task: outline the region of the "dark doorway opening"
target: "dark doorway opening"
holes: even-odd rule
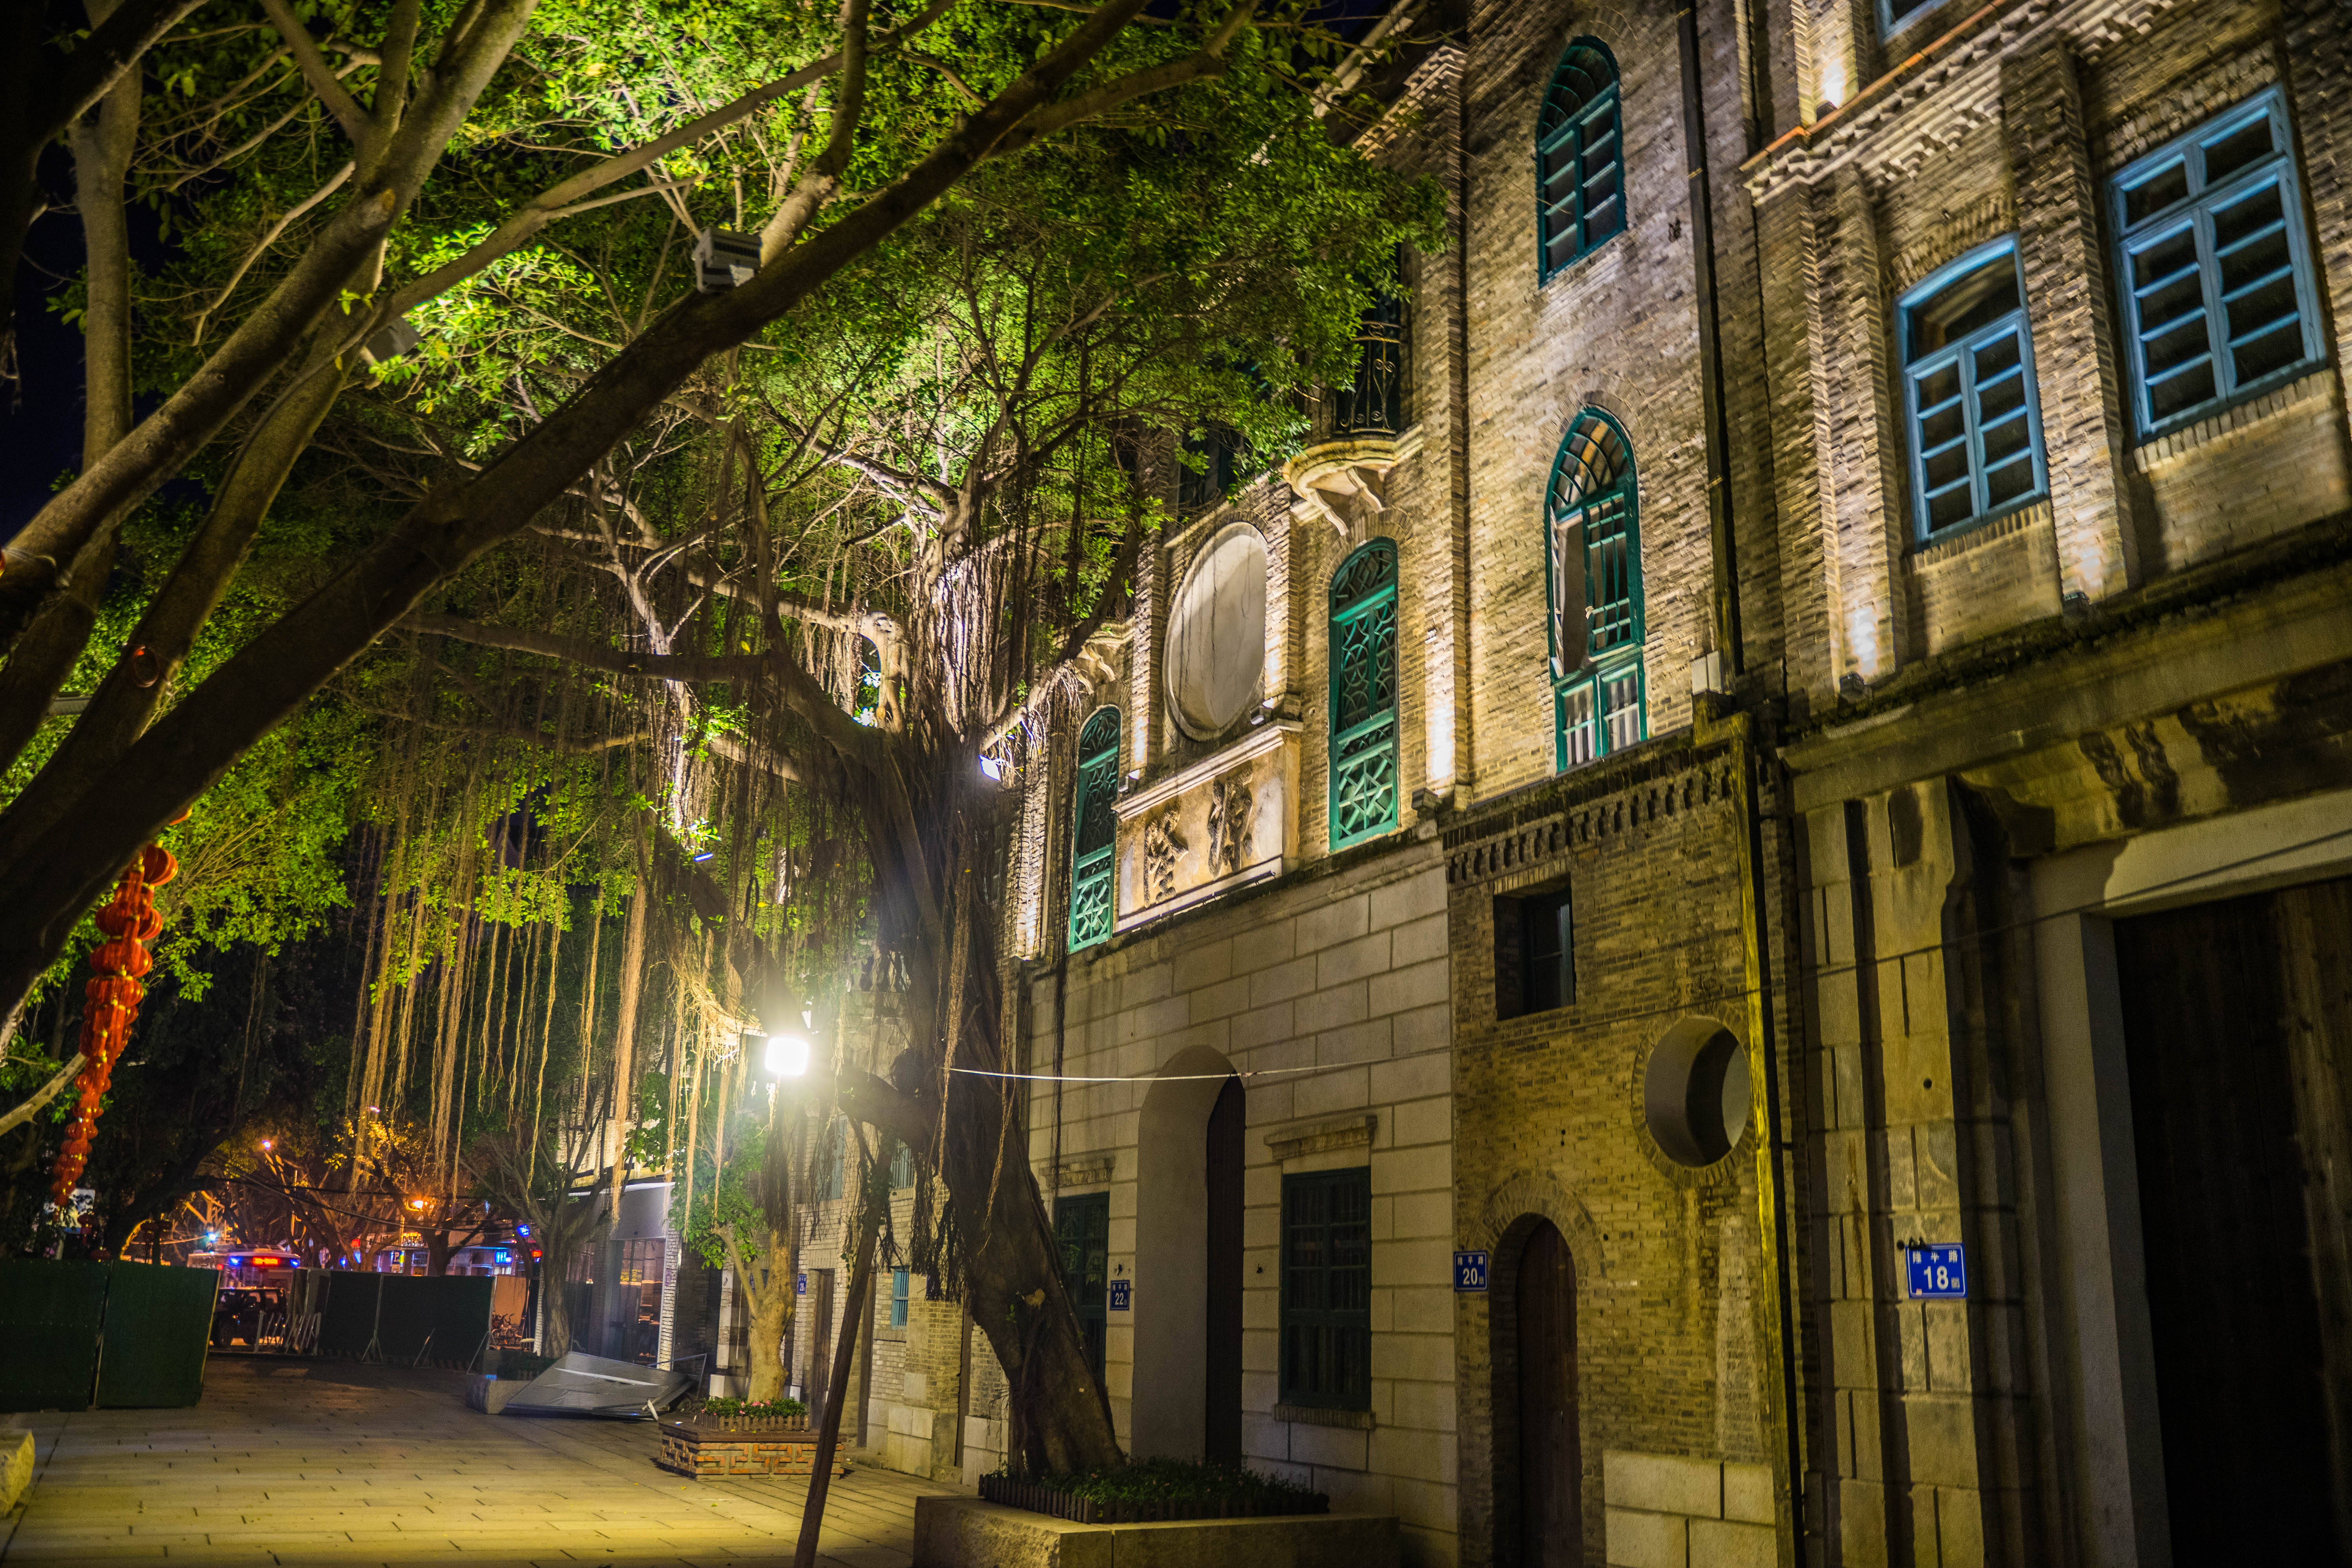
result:
[[[1225,1080],[1208,1121],[1206,1155],[1205,1388],[1204,1458],[1211,1462],[1238,1465],[1242,1458],[1243,1231],[1245,1093],[1237,1078]]]
[[[2138,1175],[2153,1352],[2174,1562],[2343,1563],[2352,1537],[2352,878],[2116,921],[2115,931]]]
[[[1510,1331],[1517,1381],[1516,1457],[1517,1529],[1503,1531],[1506,1545],[1516,1545],[1519,1568],[1565,1568],[1585,1562],[1581,1509],[1581,1469],[1578,1409],[1574,1265],[1563,1236],[1550,1222],[1538,1220],[1520,1251],[1514,1285]]]

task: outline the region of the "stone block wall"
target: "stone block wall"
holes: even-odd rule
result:
[[[1139,1235],[1139,1180],[1156,1075],[1246,1072],[1245,1086],[1243,1440],[1247,1463],[1299,1479],[1331,1495],[1334,1509],[1396,1514],[1404,1525],[1407,1562],[1434,1565],[1454,1562],[1455,1472],[1448,1228],[1454,1183],[1448,959],[1444,875],[1434,845],[1411,835],[1392,845],[1375,845],[1070,958],[1056,1039],[1054,974],[1030,974],[1028,1058],[1041,1072],[1128,1080],[1036,1086],[1028,1109],[1032,1157],[1048,1204],[1080,1192],[1109,1192],[1111,1278],[1133,1280],[1133,1309],[1108,1314],[1107,1389],[1123,1444],[1134,1437],[1138,1334],[1155,1308],[1200,1319],[1198,1304],[1168,1299],[1166,1266],[1155,1276],[1151,1237]],[[1285,1172],[1369,1166],[1371,1200],[1371,1408],[1333,1426],[1279,1407],[1280,1193]],[[1189,1124],[1169,1136],[1199,1138]]]
[[[1772,1476],[1768,1466],[1611,1450],[1601,1457],[1606,1512],[1606,1562],[1610,1568],[1778,1568],[1777,1515]]]

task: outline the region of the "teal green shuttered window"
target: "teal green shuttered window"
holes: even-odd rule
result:
[[[2284,98],[2273,88],[2124,168],[2111,184],[2111,216],[2119,253],[2119,279],[2137,421],[2144,437],[2158,435],[2310,369],[2323,357],[2317,308]]]
[[[1090,716],[1081,731],[1075,795],[1069,943],[1073,950],[1102,942],[1112,934],[1115,914],[1114,887],[1116,824],[1114,812],[1118,779],[1120,715],[1118,708],[1105,707]]]
[[[2046,487],[2031,342],[2013,236],[1971,250],[1905,295],[1898,309],[1910,439],[1915,514],[1920,537],[2004,512],[2041,495]]]
[[[1285,1176],[1282,1184],[1280,1398],[1283,1403],[1360,1410],[1370,1408],[1370,1217],[1369,1167]]]
[[[1604,413],[1589,407],[1573,421],[1555,462],[1547,496],[1547,574],[1550,652],[1557,723],[1556,765],[1563,770],[1592,761],[1647,738],[1643,662],[1643,616],[1636,477],[1624,432]]]
[[[1334,576],[1331,588],[1330,651],[1330,843],[1334,849],[1393,828],[1398,823],[1398,751],[1397,556],[1393,542],[1377,539],[1351,553]]]
[[[1544,280],[1625,228],[1623,144],[1618,68],[1610,51],[1597,38],[1580,37],[1570,43],[1555,72],[1542,107],[1537,135],[1540,278]]]

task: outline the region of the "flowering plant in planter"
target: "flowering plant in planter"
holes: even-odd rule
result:
[[[982,1499],[1082,1523],[1138,1522],[1328,1513],[1329,1498],[1297,1482],[1237,1467],[1155,1458],[1122,1466],[1022,1479],[1003,1470],[981,1478]]]

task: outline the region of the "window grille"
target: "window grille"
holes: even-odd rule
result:
[[[1971,250],[1906,294],[1897,306],[1910,438],[1915,518],[1921,537],[2004,512],[2043,493],[2046,480],[2030,335],[2013,236]]]
[[[1061,1250],[1065,1286],[1078,1320],[1084,1353],[1099,1384],[1106,1369],[1108,1193],[1095,1193],[1057,1199],[1055,1213],[1056,1238]]]
[[[1538,121],[1537,145],[1540,275],[1544,280],[1625,228],[1624,171],[1619,74],[1612,53],[1597,38],[1580,37],[1570,43],[1553,76]]]
[[[895,1190],[904,1190],[914,1185],[914,1160],[910,1147],[901,1142],[897,1142],[889,1167],[890,1185]]]
[[[2126,167],[2111,181],[2111,219],[2117,239],[2122,300],[2137,420],[2143,437],[2153,437],[2301,373],[2322,358],[2316,303],[2284,97],[2273,88]]]
[[[1280,1397],[1285,1403],[1352,1409],[1370,1408],[1370,1317],[1369,1167],[1286,1176],[1283,1181]]]
[[[1546,552],[1549,646],[1557,723],[1556,765],[1564,772],[1646,739],[1646,709],[1642,662],[1644,625],[1636,478],[1625,434],[1607,415],[1589,407],[1573,421],[1556,459],[1548,492]]]
[[[1111,935],[1115,918],[1114,889],[1116,823],[1114,806],[1118,793],[1120,728],[1119,710],[1107,706],[1092,714],[1081,730],[1075,803],[1069,930],[1069,946],[1074,950],[1099,942]]]
[[[1393,828],[1398,823],[1398,752],[1397,557],[1393,542],[1377,539],[1349,555],[1332,580],[1330,630],[1330,844],[1335,849]]]

